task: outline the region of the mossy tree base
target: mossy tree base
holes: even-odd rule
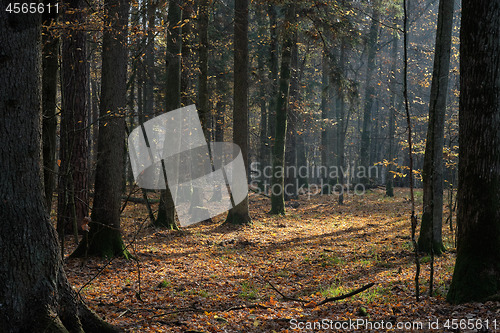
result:
[[[229,211],[225,221],[224,224],[239,225],[248,225],[252,223],[252,221],[249,214],[248,207],[248,197],[244,199],[244,200]]]
[[[422,217],[422,221],[421,225],[420,234],[418,240],[418,248],[420,252],[427,253],[431,253],[431,243],[432,241],[433,247],[433,251],[434,255],[440,255],[447,250],[446,249],[442,241],[441,237],[434,236],[434,240],[431,241],[432,234],[432,222],[431,217],[429,213],[424,213]]]
[[[229,211],[228,214],[224,223],[226,224],[239,225],[249,225],[253,222],[248,214],[240,214]]]
[[[269,213],[269,214],[274,215],[284,215],[286,214],[285,210],[285,206],[284,197],[281,195],[274,195],[274,193],[271,197],[271,209]]]
[[[70,257],[79,258],[90,256],[107,258],[120,257],[127,259],[132,258],[131,254],[126,249],[119,230],[112,229],[109,227],[101,226],[98,231],[92,232],[92,225],[91,230],[88,235],[84,235],[78,246]],[[95,225],[93,229],[98,229]]]
[[[485,261],[485,256],[478,256],[472,254],[468,255],[457,255],[457,259],[451,285],[447,297],[448,302],[454,304],[458,304],[470,302],[483,302],[493,300],[499,297],[500,291],[500,262],[496,261]]]
[[[160,200],[160,206],[159,211],[157,217],[152,225],[153,227],[162,228],[170,230],[180,230],[176,223],[175,218],[175,206],[170,189],[166,189],[161,191]]]

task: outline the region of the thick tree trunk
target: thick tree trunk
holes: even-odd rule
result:
[[[180,22],[182,18],[182,11],[178,0],[170,0],[168,11],[168,23],[169,29],[167,39],[167,56],[166,54],[167,76],[165,102],[166,111],[171,111],[180,107],[181,77],[181,50],[182,46],[181,35],[181,27]],[[178,227],[175,221],[175,206],[172,195],[167,183],[167,189],[161,191],[159,212],[154,225],[158,227],[162,227],[176,231]]]
[[[359,180],[362,183],[367,184],[369,181],[368,169],[370,165],[371,137],[372,121],[372,110],[374,102],[375,84],[373,81],[373,72],[376,67],[376,63],[375,59],[377,50],[377,42],[380,23],[379,21],[380,13],[378,7],[378,1],[374,1],[372,4],[372,21],[367,39],[367,57],[366,84],[364,103],[363,128],[361,136],[360,162],[360,166],[364,168],[366,176]]]
[[[440,0],[439,7],[438,22],[436,36],[435,55],[430,99],[429,116],[424,162],[422,174],[423,182],[423,207],[422,222],[418,241],[419,251],[430,252],[432,246],[434,254],[439,254],[445,250],[442,240],[443,191],[443,162],[444,128],[448,90],[449,69],[453,18],[454,0]]]
[[[45,201],[48,212],[51,212],[53,192],[56,184],[55,180],[56,170],[56,150],[57,128],[56,96],[57,90],[57,76],[59,65],[59,38],[52,35],[52,31],[49,30],[48,26],[57,19],[57,13],[54,11],[50,12],[44,11],[42,18],[45,30],[42,36],[42,107],[43,117],[42,130],[44,178],[44,185]]]
[[[248,54],[248,30],[249,0],[235,0],[234,40],[234,96],[233,119],[233,142],[240,147],[246,169],[248,171],[248,72],[248,65],[249,61]],[[248,195],[244,200],[234,207],[229,211],[225,222],[238,225],[251,223],[251,219],[249,215]]]
[[[43,200],[40,163],[41,153],[41,102],[40,16],[36,14],[25,15],[9,14],[2,10],[0,14],[0,44],[2,48],[0,52],[0,103],[0,162],[0,267],[0,299],[2,304],[0,314],[0,331],[5,333],[40,332],[119,332],[101,320],[86,307],[76,296],[68,282],[62,267],[56,233],[48,218]]]
[[[500,126],[500,0],[463,0],[462,5],[460,60],[460,87],[459,141],[460,151],[458,191],[458,214],[457,257],[454,273],[447,300],[452,303],[461,303],[475,301],[500,300]]]
[[[271,189],[271,214],[285,215],[284,194],[284,172],[286,136],[287,126],[287,116],[289,105],[289,96],[291,69],[291,58],[293,43],[293,39],[295,27],[295,3],[287,4],[287,11],[285,17],[285,33],[283,45],[281,67],[279,86],[279,91],[276,106],[276,129],[272,160],[273,160],[273,169]]]
[[[92,255],[104,257],[123,256],[128,258],[129,254],[125,247],[121,236],[120,223],[121,193],[121,185],[125,176],[123,165],[125,146],[125,114],[127,99],[127,47],[126,36],[129,5],[128,0],[105,0],[105,6],[108,10],[106,16],[109,21],[109,28],[104,31],[103,39],[101,96],[97,156],[97,160],[94,201],[88,238],[84,237],[72,256],[83,256]]]
[[[76,231],[75,227],[82,222],[84,217],[88,216],[88,172],[87,109],[88,69],[87,65],[86,34],[83,30],[75,29],[64,37],[62,49],[62,105],[60,131],[60,156],[57,227],[61,238],[65,232]],[[83,21],[84,15],[82,11],[84,6],[84,0],[71,0],[67,3],[73,12],[64,16],[64,20],[75,23]]]

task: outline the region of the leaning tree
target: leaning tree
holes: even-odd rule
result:
[[[119,331],[97,317],[76,295],[69,284],[64,271],[55,229],[51,224],[46,211],[42,193],[41,146],[41,16],[36,14],[12,14],[2,9],[0,15],[0,107],[0,211],[0,332],[115,332]]]
[[[461,303],[473,301],[484,301],[490,299],[500,300],[500,0],[463,0],[460,40],[460,74],[459,143],[460,149],[458,173],[457,257],[452,282],[446,299],[452,303]]]

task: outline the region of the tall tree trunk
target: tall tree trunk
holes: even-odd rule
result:
[[[328,51],[325,46],[325,49],[323,50],[322,59],[322,75],[321,98],[321,106],[320,104],[321,112],[322,123],[321,132],[321,145],[320,149],[321,155],[321,166],[327,168],[329,167],[328,154],[329,150],[328,139],[329,127],[330,129],[329,120],[328,104],[329,100],[329,58]],[[327,174],[320,175],[325,183],[327,183]],[[329,194],[328,192],[323,194]]]
[[[337,189],[339,192],[338,202],[341,206],[344,202],[344,186],[345,149],[345,143],[348,121],[346,118],[345,105],[345,98],[343,90],[341,86],[337,87],[338,103],[336,109],[337,131],[337,165],[339,176],[336,183],[342,187]],[[339,66],[344,76],[345,75],[346,57],[346,42],[343,37],[341,41],[340,53]]]
[[[248,170],[248,68],[249,61],[248,54],[248,30],[249,0],[235,0],[234,39],[234,96],[233,119],[233,142],[240,147],[246,170]],[[248,196],[229,211],[225,222],[239,225],[251,223],[251,219],[249,215]]]
[[[182,46],[181,33],[181,27],[182,11],[178,0],[170,0],[169,3],[167,20],[169,29],[167,39],[167,51],[166,60],[167,70],[165,102],[165,111],[171,111],[180,107],[181,77],[181,50]],[[168,229],[177,230],[178,228],[175,221],[175,206],[171,192],[167,183],[167,189],[161,191],[159,212],[154,225],[160,227],[164,227]]]
[[[296,161],[297,157],[296,142],[297,122],[298,112],[297,108],[299,93],[299,61],[297,33],[294,33],[291,55],[291,73],[289,93],[289,111],[287,114],[287,133],[285,157],[285,163],[286,167],[290,166],[292,171],[288,172],[288,168],[285,177],[285,186],[284,188],[285,200],[295,199],[298,197],[297,174],[297,170]]]
[[[3,9],[0,13],[0,41],[1,49],[0,82],[0,148],[0,254],[0,297],[2,304],[0,315],[0,332],[119,332],[101,320],[79,300],[69,284],[63,269],[63,263],[60,255],[56,233],[48,217],[43,200],[40,163],[41,153],[41,114],[40,21],[40,15],[36,14],[25,15],[9,14]]]
[[[88,240],[85,236],[72,255],[78,257],[90,255],[105,257],[123,256],[128,259],[129,254],[124,245],[120,229],[121,185],[125,176],[123,166],[125,147],[125,113],[127,105],[127,33],[129,5],[128,0],[105,0],[106,15],[108,26],[103,35],[101,95],[97,156],[95,192]]]
[[[270,88],[268,112],[268,154],[270,158],[266,164],[272,165],[272,152],[274,144],[274,137],[276,130],[276,104],[278,91],[279,69],[279,53],[278,46],[279,48],[278,36],[277,9],[275,4],[269,4],[268,7],[269,27],[270,33],[269,58],[269,74]]]
[[[448,90],[449,70],[453,18],[454,0],[440,0],[436,36],[435,55],[430,99],[429,116],[426,145],[422,175],[423,181],[423,208],[422,221],[418,243],[420,251],[428,252],[432,249],[435,254],[439,254],[445,250],[442,240],[443,191],[443,162],[444,128]]]
[[[80,29],[75,28],[64,37],[62,49],[62,105],[60,131],[60,157],[57,226],[60,237],[63,237],[64,233],[72,230],[76,233],[76,228],[88,214],[88,169],[87,112],[87,87],[88,73],[86,43],[86,32]],[[70,0],[68,4],[72,11],[67,11],[64,16],[64,20],[76,24],[84,20],[83,10],[84,6],[84,0]]]
[[[182,36],[181,57],[181,106],[187,106],[196,102],[196,97],[192,92],[192,88],[191,73],[193,70],[193,43],[192,37],[194,24],[193,25],[194,11],[194,0],[189,0],[184,3],[182,15],[183,17]]]
[[[393,32],[392,47],[392,60],[389,84],[390,88],[389,122],[388,133],[388,138],[387,159],[389,163],[387,166],[386,181],[386,196],[393,197],[394,195],[394,183],[393,185],[394,173],[391,171],[394,171],[393,161],[394,157],[394,148],[395,126],[396,100],[397,91],[396,90],[396,82],[398,46],[398,36],[396,32]]]
[[[266,14],[265,7],[269,6],[267,3],[262,6],[258,6],[258,11],[256,12],[259,38],[259,44],[257,52],[258,71],[259,83],[259,95],[260,125],[258,159],[258,169],[262,175],[257,181],[261,190],[264,191],[265,189],[266,178],[264,172],[269,166],[270,157],[268,123],[268,101],[269,80],[270,76],[266,64],[266,57],[268,53],[267,39]]]
[[[43,157],[43,165],[45,204],[49,213],[51,212],[53,192],[55,187],[56,161],[57,118],[56,105],[57,81],[57,76],[59,65],[58,59],[59,57],[59,38],[54,36],[49,27],[57,18],[57,11],[45,11],[42,16],[45,33],[42,36],[42,106],[43,118],[42,129]]]
[[[380,1],[372,1],[372,20],[367,40],[367,58],[366,83],[363,123],[363,128],[361,138],[360,165],[364,170],[366,176],[359,180],[362,184],[367,184],[369,181],[368,169],[370,165],[371,138],[372,118],[372,110],[374,101],[375,87],[373,80],[373,72],[376,68],[376,62],[377,42],[380,23],[380,14],[378,6]]]
[[[500,297],[500,147],[500,62],[500,0],[462,0],[460,62],[460,80],[459,143],[460,149],[458,191],[458,214],[457,257],[452,282],[446,299],[452,303],[493,300],[498,301]]]
[[[264,173],[269,164],[269,160],[270,156],[269,151],[268,117],[267,104],[267,88],[265,76],[264,71],[265,71],[264,58],[261,53],[258,58],[259,77],[260,77],[259,87],[260,91],[259,92],[260,98],[259,102],[260,114],[260,133],[259,137],[260,139],[258,167],[262,177],[258,180],[261,190],[265,189],[265,183],[266,181]]]
[[[147,19],[146,40],[146,46],[144,52],[144,90],[143,92],[144,96],[143,100],[144,106],[144,113],[148,115],[154,115],[155,113],[154,89],[155,77],[155,35],[154,31],[155,27],[156,11],[156,1],[150,0],[147,3],[147,9],[145,18]]]
[[[208,37],[209,15],[209,0],[200,0],[199,5],[198,30],[200,40],[199,51],[199,66],[198,95],[198,112],[206,140],[209,141],[209,121],[210,117],[208,83],[208,60],[209,48]]]
[[[295,24],[295,4],[291,3],[287,5],[287,11],[285,17],[285,33],[283,45],[280,77],[279,84],[279,92],[277,97],[276,110],[276,129],[272,160],[273,160],[273,169],[271,189],[271,214],[285,215],[284,196],[284,170],[287,121],[287,114],[289,106],[289,94],[291,70],[291,56],[294,38]]]

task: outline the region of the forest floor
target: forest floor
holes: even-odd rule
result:
[[[421,255],[420,302],[415,299],[415,266],[410,237],[410,206],[408,189],[396,189],[394,198],[384,197],[384,190],[373,190],[362,196],[347,196],[343,206],[339,206],[335,196],[302,196],[297,200],[301,205],[296,209],[288,207],[286,216],[279,217],[267,215],[270,208],[269,199],[255,194],[250,195],[252,225],[237,228],[221,224],[225,216],[216,217],[212,223],[202,223],[177,231],[171,231],[149,228],[144,204],[129,203],[123,213],[122,225],[126,244],[136,260],[112,259],[66,259],[65,268],[71,283],[88,305],[106,320],[130,332],[339,332],[343,331],[374,332],[396,331],[407,332],[468,332],[500,329],[500,302],[454,306],[446,304],[445,297],[452,277],[455,254],[453,235],[448,224],[444,226],[444,243],[448,251],[435,259],[434,294],[429,298],[429,256]],[[318,305],[326,298],[345,294],[373,282],[372,287],[351,297]],[[66,241],[67,255],[74,247],[74,242],[69,235]],[[420,215],[422,196],[420,190],[416,195]]]

